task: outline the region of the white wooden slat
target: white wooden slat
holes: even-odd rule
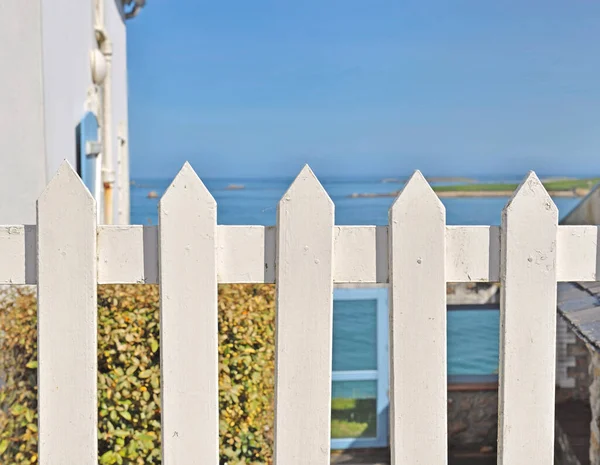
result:
[[[98,230],[98,284],[127,283],[158,283],[158,226],[125,226],[99,225]],[[217,259],[218,281],[222,283],[275,283],[275,227],[251,226],[217,226]],[[354,283],[359,284],[388,283],[388,263],[387,226],[334,226],[334,282],[338,284]],[[498,282],[500,275],[500,228],[496,226],[448,226],[446,232],[446,270],[448,282]],[[558,239],[557,278],[559,282],[596,281],[600,275],[600,260],[596,257],[599,226],[558,226]],[[36,225],[20,226],[0,226],[0,257],[7,257],[0,269],[0,284],[36,284],[35,262],[36,258]]]
[[[446,230],[446,278],[448,282],[498,282],[500,267],[500,228],[493,226],[448,226]]]
[[[62,465],[67,464],[98,465],[97,418],[97,341],[96,206],[94,200],[70,165],[65,161],[37,201],[38,287],[38,373],[39,425],[39,465]]]
[[[333,283],[333,243],[334,205],[310,169],[305,167],[278,204],[277,299],[276,346],[275,447],[275,465],[328,465],[330,460],[330,429]]]
[[[390,295],[390,354],[391,358],[390,385],[391,450],[392,465],[441,465],[447,463],[447,395],[446,348],[445,208],[420,172],[416,171],[390,209],[389,217]]]
[[[556,306],[557,284],[556,277],[558,210],[541,183],[534,173],[530,173],[517,190],[503,211],[502,218],[502,240],[500,362],[498,464],[503,465],[525,464],[532,465],[545,465],[553,463],[554,453],[554,415],[556,336]]]
[[[558,231],[557,281],[567,281],[565,282],[577,281],[581,282],[598,280],[600,276],[600,264],[598,243],[599,235],[599,226],[559,226]]]
[[[219,464],[218,397],[218,347],[216,249],[216,202],[187,162],[159,202],[160,282],[161,315],[160,322],[162,425],[162,443],[163,465],[215,465]]]

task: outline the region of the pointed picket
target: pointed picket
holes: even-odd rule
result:
[[[275,459],[276,465],[328,465],[330,458],[330,420],[332,352],[333,248],[334,204],[307,165],[300,173],[278,204],[277,217],[277,286]]]
[[[39,460],[40,465],[58,465],[69,464],[98,465],[97,418],[97,327],[96,202],[68,162],[63,162],[57,173],[41,195],[37,203],[38,342]]]
[[[553,463],[554,447],[554,405],[555,383],[557,274],[556,269],[558,218],[557,208],[536,175],[532,171],[521,184],[503,211],[502,217],[501,248],[500,380],[499,401],[499,464],[511,465],[521,463],[531,465],[544,465]]]
[[[390,389],[391,455],[393,465],[441,465],[447,463],[447,387],[446,364],[446,291],[445,268],[445,208],[420,172],[416,171],[389,211],[390,319],[390,354],[391,358]]]
[[[217,465],[219,460],[218,401],[218,341],[216,253],[216,202],[187,162],[159,202],[159,271],[161,310],[161,355],[162,437],[163,465]]]

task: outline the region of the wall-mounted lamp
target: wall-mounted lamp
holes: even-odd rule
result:
[[[101,85],[104,81],[106,77],[107,73],[107,66],[106,59],[102,52],[99,49],[95,48],[90,52],[90,61],[92,77],[92,80],[95,85]]]
[[[124,9],[125,19],[128,20],[133,18],[137,16],[146,3],[146,0],[122,0]]]

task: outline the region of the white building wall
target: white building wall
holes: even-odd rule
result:
[[[91,85],[90,51],[96,47],[94,33],[93,4],[91,0],[41,0],[42,8],[42,35],[44,90],[44,111],[46,127],[46,141],[47,177],[52,177],[65,158],[76,167],[76,127],[85,112],[85,101],[87,92]]]
[[[600,184],[593,188],[589,194],[577,204],[575,208],[567,215],[563,219],[561,224],[570,225],[600,225]]]
[[[0,197],[11,201],[0,202],[0,224],[26,224],[35,222],[35,201],[64,159],[77,167],[76,128],[86,111],[86,102],[92,83],[90,64],[90,51],[97,47],[94,30],[94,0],[0,0],[0,74]],[[113,47],[112,150],[114,170],[118,170],[119,134],[127,142],[127,99],[126,32],[125,23],[117,0],[105,0],[105,26]],[[114,202],[115,222],[129,222],[129,178],[128,167],[122,165],[114,187]]]
[[[47,180],[44,153],[44,126],[43,107],[41,14],[39,1],[29,0],[0,0],[0,78],[0,199],[0,224],[19,224],[35,222],[35,201],[44,188]]]

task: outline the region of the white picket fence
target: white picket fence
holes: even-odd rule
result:
[[[216,203],[189,165],[185,165],[159,203],[159,226],[96,226],[96,203],[71,167],[65,163],[40,197],[36,226],[0,226],[0,284],[37,284],[39,300],[39,461],[41,465],[97,465],[97,283],[160,283],[163,464],[168,465],[218,465],[217,283],[277,283],[277,310],[275,459],[277,465],[325,465],[329,463],[332,336],[332,295],[334,283],[390,283],[390,382],[392,463],[396,465],[439,465],[447,463],[446,305],[446,282],[502,282],[501,330],[499,463],[507,465],[547,465],[553,462],[557,281],[595,281],[599,275],[598,226],[557,226],[557,208],[533,172],[527,176],[503,212],[502,226],[445,226],[445,208],[420,173],[415,173],[389,211],[389,226],[334,226],[334,205],[310,169],[305,167],[278,204],[277,226],[217,226]]]

